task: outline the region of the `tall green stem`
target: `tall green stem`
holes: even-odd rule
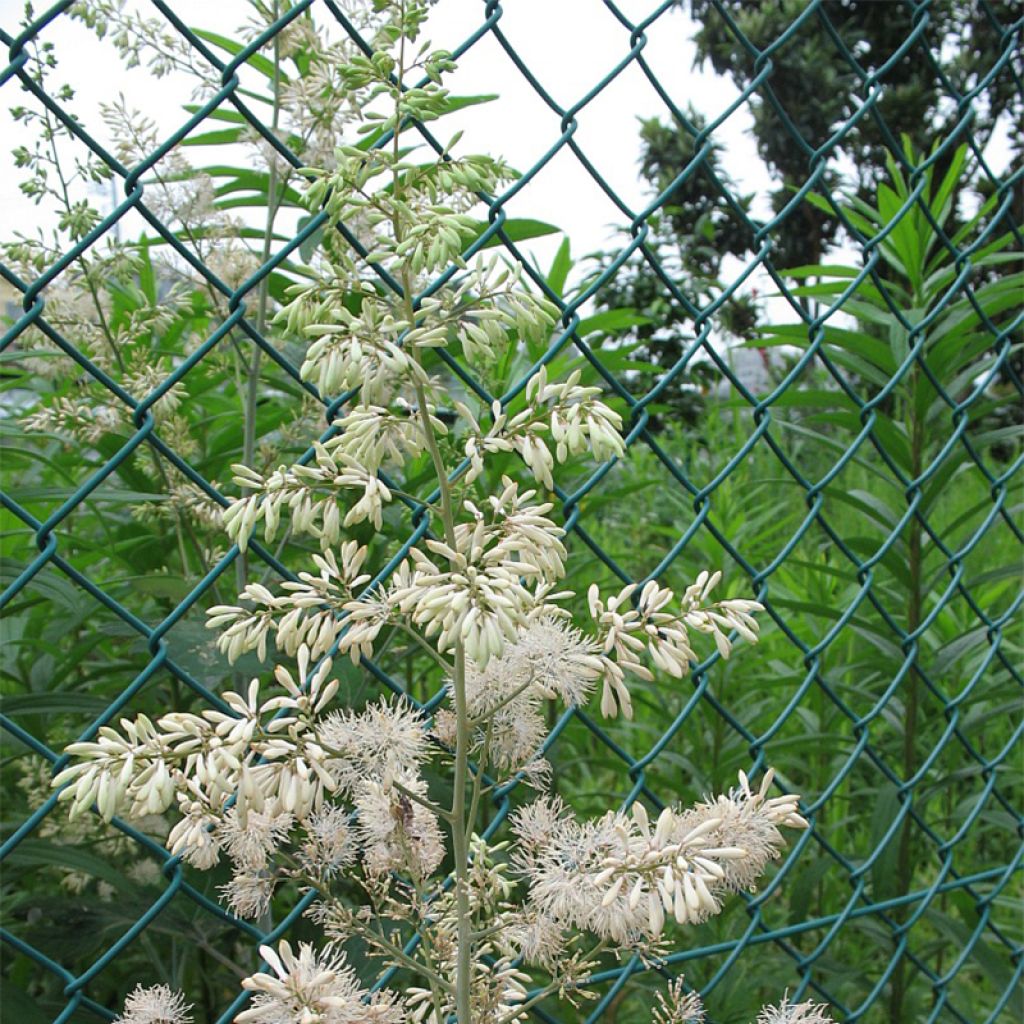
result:
[[[922,620],[923,602],[923,539],[921,522],[914,515],[908,524],[908,555],[907,633],[912,635],[917,632]],[[902,756],[902,775],[904,783],[914,774],[917,760],[916,754],[920,693],[920,681],[916,654],[907,675]],[[907,403],[911,444],[911,475],[916,482],[922,472],[925,439],[923,418],[917,413],[916,388],[922,386],[916,367],[910,372]],[[897,897],[910,893],[914,872],[912,841],[912,818],[909,807],[900,832],[897,860]],[[889,1019],[895,1024],[902,1024],[907,986],[907,959],[905,955],[899,958],[892,976]],[[901,923],[907,916],[907,908],[901,908],[893,915]],[[912,799],[909,792],[906,797],[908,802]]]
[[[468,884],[470,824],[467,820],[467,793],[469,782],[469,755],[472,733],[466,690],[464,644],[458,640],[455,650],[452,682],[456,719],[456,742],[452,805],[448,822],[451,833],[454,864],[457,926],[457,953],[455,987],[456,1017],[458,1024],[471,1024],[472,949],[473,945]],[[456,545],[454,504],[451,483],[438,446],[425,387],[418,373],[414,383],[419,416],[425,441],[438,483],[443,531],[447,544],[454,549]],[[399,135],[402,124],[402,84],[405,67],[405,37],[403,33],[400,43],[393,90],[395,123],[392,144],[392,178],[394,200],[401,199],[402,181],[399,171]],[[412,325],[415,318],[412,297],[412,276],[408,264],[401,267],[402,300],[405,319]],[[404,226],[396,211],[392,220],[396,244],[403,240]],[[410,354],[420,370],[422,365],[419,351],[413,345]],[[404,26],[406,10],[403,2],[400,15]]]
[[[255,456],[256,434],[256,414],[259,392],[259,379],[262,351],[255,342],[247,376],[243,415],[243,444],[242,463],[252,467]],[[269,261],[274,225],[280,204],[278,193],[279,177],[276,154],[271,153],[268,176],[267,211],[261,257],[261,267]],[[273,40],[272,108],[271,129],[276,137],[280,116],[281,71],[280,66],[280,33],[276,33]],[[266,329],[269,299],[269,272],[261,278],[258,286],[256,320],[257,333],[262,336]],[[249,575],[248,554],[245,550],[236,561],[236,572],[239,590],[244,588]],[[279,15],[280,0],[274,0],[272,13],[275,21]]]
[[[472,731],[465,684],[465,648],[460,640],[456,645],[452,682],[456,719],[456,747],[450,827],[452,836],[455,879],[457,926],[456,1013],[458,1024],[471,1024],[472,936],[468,886],[469,862],[469,840],[473,823],[467,821],[467,791],[469,780],[469,752]],[[445,539],[449,546],[455,547],[455,524],[450,482],[439,449],[430,416],[425,387],[418,380],[416,384],[417,403],[428,450],[436,473],[441,494],[441,510]],[[412,319],[411,286],[407,270],[403,275],[408,317]],[[413,349],[413,357],[419,365],[419,354]]]

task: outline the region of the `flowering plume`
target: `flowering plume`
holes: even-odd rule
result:
[[[576,822],[558,800],[542,800],[515,813],[512,828],[520,842],[514,855],[516,866],[529,880],[529,899],[541,914],[566,927],[582,928],[622,946],[659,938],[669,918],[681,925],[700,922],[719,912],[721,894],[750,886],[785,843],[777,826],[806,827],[806,822],[796,812],[796,796],[766,797],[773,775],[768,773],[761,788],[752,794],[743,775],[740,790],[684,811],[666,807],[653,825],[641,803],[634,803],[630,814],[610,812],[598,821]]]
[[[464,253],[480,239],[474,205],[515,175],[502,161],[457,153],[455,138],[435,160],[409,155],[407,127],[444,116],[452,106],[440,80],[455,67],[451,55],[418,40],[428,6],[418,0],[351,1],[376,48],[371,54],[319,44],[309,63],[317,88],[298,75],[286,97],[321,113],[308,142],[319,164],[305,169],[308,205],[327,225],[320,251],[273,318],[274,327],[303,352],[301,378],[342,411],[293,465],[272,454],[232,467],[238,495],[217,517],[228,541],[239,547],[297,539],[315,551],[293,579],[244,582],[235,603],[210,607],[207,619],[229,664],[249,653],[278,660],[270,679],[227,691],[220,707],[127,718],[66,749],[72,760],[53,780],[72,816],[172,814],[167,848],[194,870],[231,866],[221,899],[239,917],[261,918],[280,900],[317,890],[308,916],[325,943],[260,947],[267,969],[242,981],[252,1000],[235,1018],[241,1024],[512,1024],[525,1020],[534,1000],[580,997],[606,951],[657,956],[668,934],[716,915],[729,895],[752,886],[784,846],[783,829],[805,827],[795,794],[772,795],[773,774],[688,808],[667,807],[653,821],[641,804],[581,821],[554,795],[516,809],[507,838],[483,828],[494,802],[523,780],[543,790],[551,772],[543,757],[551,705],[576,712],[598,693],[604,716],[632,715],[631,687],[661,676],[682,680],[703,648],[729,658],[735,636],[755,644],[761,604],[749,598],[712,599],[722,574],[702,571],[680,595],[652,578],[608,594],[591,585],[584,610],[564,586],[572,554],[550,497],[560,465],[590,459],[606,464],[627,455],[622,419],[600,388],[549,346],[559,310],[530,290],[518,268]],[[456,397],[435,350],[448,348],[484,374],[526,343],[549,351],[519,393],[500,400]],[[438,690],[423,710],[406,696],[363,702],[333,674],[334,657],[350,658],[346,679],[399,650],[410,695]],[[123,1024],[186,1024],[183,998],[159,987],[130,995]],[[341,90],[362,132],[393,132],[391,146],[322,145],[346,118],[320,109],[333,89]],[[653,1012],[656,1024],[700,1024],[704,1011],[679,983]],[[820,1023],[818,1008],[785,1003],[761,1024]],[[349,942],[358,942],[381,984],[364,986],[344,957]],[[182,395],[169,389],[152,409],[162,428],[175,420]],[[97,431],[101,414],[70,408],[62,414],[81,431]],[[402,507],[412,510],[415,531],[395,530]],[[296,18],[292,43],[301,49],[310,24]],[[145,391],[154,383],[140,369],[132,383]],[[384,982],[401,970],[401,991]]]

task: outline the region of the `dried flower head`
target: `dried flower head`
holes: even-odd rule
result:
[[[667,993],[657,993],[657,1006],[654,1010],[652,1024],[704,1024],[706,1018],[702,1001],[697,993],[686,991],[683,977],[678,977],[668,987]]]

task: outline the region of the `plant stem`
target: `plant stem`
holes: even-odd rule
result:
[[[453,845],[457,925],[457,952],[455,986],[457,1024],[471,1024],[472,928],[468,891],[469,849],[467,826],[467,792],[469,777],[468,763],[472,734],[465,683],[465,649],[461,640],[456,643],[452,681],[456,718],[456,744],[452,804],[449,823]],[[455,520],[451,485],[430,417],[428,399],[421,375],[417,374],[414,379],[416,398],[425,441],[436,476],[440,493],[440,509],[445,539],[449,547],[456,548]],[[401,34],[393,88],[395,120],[392,142],[392,178],[394,200],[401,200],[402,180],[398,170],[400,133],[402,122],[402,86],[406,57],[406,35]],[[402,264],[400,276],[405,317],[410,324],[416,319],[412,299],[412,277],[408,264]],[[392,220],[396,244],[403,240],[403,226],[396,207]],[[423,369],[419,351],[413,345],[410,354],[419,371]],[[399,16],[404,29],[406,6],[402,1]]]
[[[912,635],[917,631],[922,620],[923,539],[921,521],[914,515],[908,524],[908,549],[907,562],[909,589],[907,597],[907,633]],[[902,755],[902,776],[904,783],[913,775],[916,764],[917,729],[919,713],[920,682],[916,655],[907,675]],[[916,365],[909,375],[907,407],[910,423],[912,480],[916,481],[922,472],[924,441],[924,423],[916,411],[916,390],[921,384]],[[909,894],[914,872],[912,841],[913,821],[909,807],[900,832],[897,860],[896,896]],[[889,1019],[895,1024],[904,1022],[904,1004],[907,991],[907,959],[904,954],[897,963],[892,978]],[[908,908],[899,908],[893,915],[896,921],[901,922],[907,917]],[[913,797],[908,792],[906,799],[909,805]]]
[[[243,464],[251,467],[255,456],[256,434],[256,412],[259,394],[259,378],[262,350],[254,341],[252,356],[247,375],[243,414]],[[261,268],[269,261],[274,225],[279,208],[277,155],[271,151],[269,163],[266,222],[261,255]],[[276,136],[280,115],[281,70],[280,65],[280,33],[273,39],[273,60],[271,132]],[[261,338],[265,331],[269,296],[269,272],[261,278],[258,285],[256,327]],[[244,587],[249,575],[248,550],[241,552],[236,562],[236,576],[240,592]],[[280,0],[274,0],[272,17],[276,20],[279,16]],[[248,489],[242,488],[243,497]]]
[[[456,643],[454,669],[452,680],[456,717],[456,747],[450,827],[452,835],[455,876],[457,926],[456,1015],[458,1024],[470,1024],[472,959],[471,921],[468,890],[469,852],[466,795],[468,780],[468,761],[472,727],[469,715],[465,681],[465,649],[461,640]],[[424,385],[417,379],[415,387],[426,442],[436,473],[441,494],[441,510],[446,541],[453,549],[456,545],[451,487],[430,418]],[[411,284],[407,270],[403,270],[403,283],[410,322],[412,317]],[[413,357],[419,366],[419,355],[414,348]]]
[[[425,653],[429,654],[438,666],[449,676],[454,675],[454,666],[445,659],[417,632],[404,622],[400,621],[395,624],[421,647]]]
[[[493,716],[488,722],[484,742],[476,764],[472,788],[472,792],[466,826],[467,842],[471,840],[475,827],[480,800],[483,792],[483,782],[485,769],[488,761],[493,733]]]

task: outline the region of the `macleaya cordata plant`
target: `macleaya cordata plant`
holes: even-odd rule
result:
[[[625,454],[620,417],[575,373],[558,382],[540,368],[528,382],[519,408],[470,409],[427,372],[429,349],[450,346],[483,374],[509,344],[550,335],[555,311],[497,259],[466,264],[460,253],[479,230],[466,211],[513,174],[500,160],[455,155],[452,143],[430,163],[414,163],[402,141],[410,121],[428,121],[444,108],[440,76],[454,67],[449,55],[416,42],[427,9],[422,3],[374,0],[380,23],[373,54],[338,67],[371,132],[391,133],[389,146],[340,148],[330,171],[310,170],[309,203],[358,236],[370,251],[362,262],[331,239],[314,284],[297,286],[277,320],[310,343],[301,373],[326,396],[358,388],[355,402],[311,461],[262,475],[247,466],[235,467],[242,495],[222,516],[228,535],[243,550],[256,531],[269,543],[282,526],[315,539],[321,551],[294,583],[246,585],[236,606],[214,606],[209,619],[229,660],[273,646],[293,667],[278,666],[269,690],[259,680],[222,696],[226,709],[128,719],[67,750],[77,759],[54,779],[74,818],[95,807],[105,820],[177,811],[167,848],[201,871],[227,858],[233,870],[222,897],[236,916],[261,920],[282,886],[318,894],[306,914],[322,931],[323,943],[260,947],[266,969],[242,981],[252,997],[238,1024],[514,1024],[546,998],[586,999],[586,979],[603,958],[638,954],[653,963],[666,953],[669,924],[697,924],[716,914],[729,894],[750,889],[784,844],[781,829],[806,827],[793,794],[772,795],[772,772],[690,807],[666,807],[653,821],[642,804],[580,821],[557,796],[543,795],[513,811],[505,838],[485,838],[478,829],[487,793],[516,779],[545,790],[545,705],[583,706],[597,690],[604,716],[632,715],[629,681],[687,675],[694,634],[708,634],[724,658],[731,653],[730,632],[757,641],[756,601],[712,599],[720,574],[703,571],[681,595],[652,581],[605,596],[590,587],[587,624],[573,623],[561,585],[569,555],[545,497],[556,464],[587,452],[600,461]],[[405,634],[445,675],[447,700],[429,717],[403,698],[383,698],[359,710],[339,708],[331,657],[370,658],[383,630]],[[383,583],[372,585],[367,551],[344,532],[362,521],[384,530],[384,507],[401,496],[402,465],[421,456],[433,466],[437,499],[425,504],[432,528]],[[121,1024],[189,1021],[187,997],[162,986],[138,987],[125,1003]],[[651,1010],[653,1023],[695,1024],[705,1018],[699,1000],[677,981]],[[828,1021],[822,1007],[784,1002],[761,1012],[760,1024]],[[383,983],[367,989],[344,956],[353,939],[378,960]],[[526,484],[507,476],[488,494],[486,463],[517,454],[532,480]],[[364,279],[365,263],[376,264],[396,286],[389,291]],[[453,264],[458,276],[430,292],[431,278]]]

